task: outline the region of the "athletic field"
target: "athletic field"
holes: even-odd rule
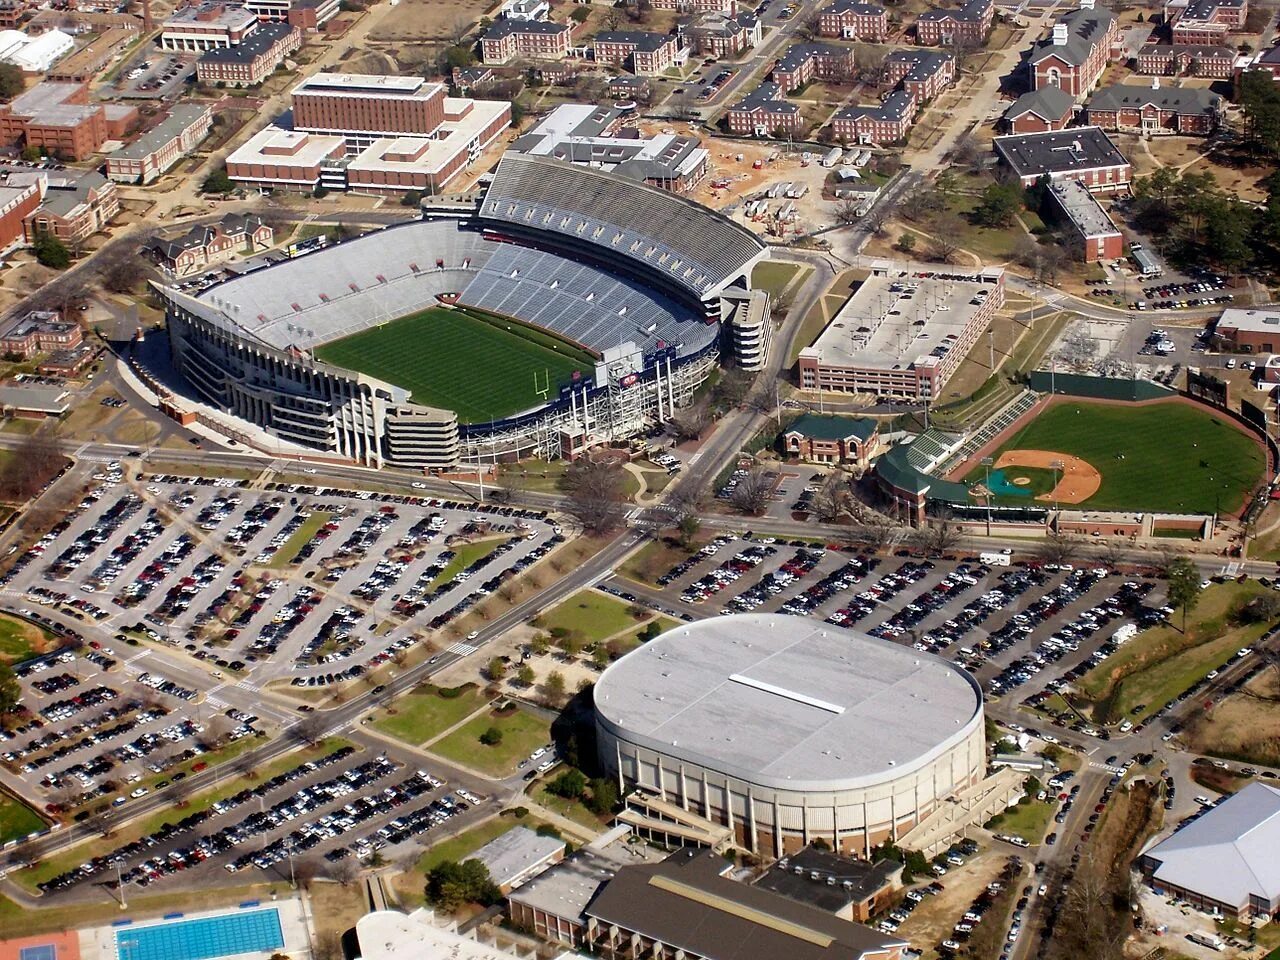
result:
[[[539,405],[545,400],[534,386],[545,389],[549,377],[549,399],[557,399],[559,386],[569,382],[575,370],[589,377],[594,371],[594,360],[585,352],[511,320],[481,320],[462,311],[435,307],[319,347],[315,353],[319,360],[382,379],[409,390],[415,402],[456,411],[460,424],[499,419]]]
[[[1201,408],[1177,401],[1138,405],[1096,403],[1072,398],[1061,398],[1006,440],[993,455],[995,461],[1008,450],[1049,451],[1086,460],[1101,476],[1101,486],[1081,506],[1094,509],[1184,513],[1238,512],[1265,471],[1265,455],[1259,442],[1227,420]],[[1044,493],[1054,485],[1040,470],[1007,466],[1004,479],[1011,484],[1027,473],[1026,494],[1009,493],[995,497],[997,503],[1029,505],[1032,496]],[[984,480],[984,467],[978,466],[963,479],[968,483]]]

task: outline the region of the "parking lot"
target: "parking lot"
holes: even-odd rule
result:
[[[170,52],[148,49],[120,70],[114,84],[114,94],[126,98],[167,99],[176,96],[188,79],[194,76],[198,54]]]

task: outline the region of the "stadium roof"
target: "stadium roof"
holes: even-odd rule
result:
[[[771,892],[734,881],[724,876],[733,866],[714,851],[684,847],[659,864],[624,866],[587,908],[587,914],[607,925],[616,925],[691,956],[712,957],[718,960],[754,960],[785,957],[789,960],[858,960],[869,955],[883,955],[906,942]]]
[[[911,772],[964,737],[981,718],[982,695],[973,678],[947,661],[846,629],[791,616],[747,614],[712,618],[676,627],[611,665],[596,683],[595,706],[602,725],[629,741],[753,783],[794,791],[842,789],[875,784]]]
[[[613,257],[622,256],[660,273],[701,297],[709,296],[767,255],[767,247],[753,234],[717,213],[690,200],[601,171],[576,166],[550,158],[508,153],[499,163],[482,205],[483,218],[558,233],[571,239],[589,243]]]
[[[1275,854],[1280,848],[1280,790],[1265,784],[1255,782],[1223,800],[1216,806],[1146,851],[1142,856],[1156,863],[1153,875],[1157,880],[1192,891],[1224,904],[1243,905],[1254,895],[1273,903],[1280,897],[1280,861]]]

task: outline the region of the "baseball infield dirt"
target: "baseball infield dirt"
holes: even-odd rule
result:
[[[1096,494],[1101,484],[1101,474],[1088,462],[1078,457],[1051,451],[1033,450],[1010,450],[1001,454],[996,463],[996,468],[1025,467],[1051,470],[1055,461],[1062,464],[1057,484],[1054,489],[1037,497],[1039,501],[1066,504],[1081,504]]]

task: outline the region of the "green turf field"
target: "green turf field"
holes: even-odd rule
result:
[[[1085,400],[1065,399],[1053,405],[1008,439],[994,456],[1007,450],[1028,449],[1052,451],[1079,457],[1093,465],[1103,477],[1098,493],[1083,505],[1095,509],[1189,513],[1236,512],[1242,507],[1246,496],[1263,475],[1265,460],[1261,445],[1224,419],[1207,411],[1176,401],[1138,406],[1093,403]],[[969,483],[983,479],[984,469],[978,466],[964,478]],[[997,498],[1000,503],[1028,503],[1028,499],[1013,496]],[[1009,468],[1012,475],[1027,471],[1023,468]]]
[[[594,360],[584,351],[513,321],[486,321],[457,310],[434,307],[320,347],[315,353],[319,360],[376,377],[410,390],[414,402],[455,410],[461,423],[474,423],[507,416],[541,404],[543,398],[535,388],[535,374],[540,387],[550,381],[549,398],[556,399],[559,386],[569,382],[575,369],[589,376],[594,370]]]

